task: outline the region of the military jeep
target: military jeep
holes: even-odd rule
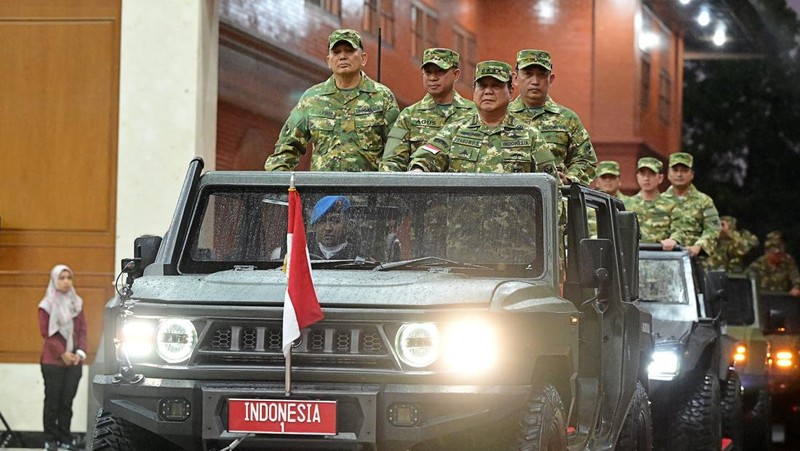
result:
[[[639,291],[641,307],[652,314],[655,345],[652,363],[649,368],[650,392],[654,424],[655,448],[666,450],[688,449],[701,450],[717,450],[731,446],[742,449],[742,410],[741,383],[732,363],[736,340],[722,332],[724,324],[719,315],[724,292],[724,272],[704,272],[699,264],[686,250],[662,251],[660,244],[642,243],[640,253]]]
[[[124,260],[119,294],[106,305],[104,367],[92,381],[99,404],[93,449],[361,449],[365,450],[446,449],[650,449],[652,440],[646,373],[652,350],[650,316],[633,302],[637,288],[628,280],[637,274],[638,222],[616,199],[576,185],[559,192],[555,179],[545,174],[406,174],[299,172],[293,176],[304,207],[313,281],[325,318],[302,330],[300,338],[293,343],[289,372],[282,348],[282,321],[287,279],[282,269],[286,247],[289,173],[243,172],[202,172],[202,159],[191,163],[175,213],[165,236],[137,238],[133,258]],[[358,249],[354,257],[326,259],[315,249],[317,206],[328,195],[343,199],[341,211],[350,242]],[[559,203],[564,197],[568,217],[564,266],[559,264]],[[587,239],[586,207],[597,211],[599,238]]]
[[[800,300],[784,292],[760,291],[759,295],[766,315],[765,335],[770,344],[770,357],[771,371],[769,383],[772,405],[773,439],[777,442],[790,442],[796,447],[800,442]]]
[[[722,319],[726,322],[726,333],[737,340],[734,358],[734,368],[740,378],[743,391],[744,439],[744,449],[769,449],[771,437],[771,402],[769,389],[770,371],[769,359],[771,350],[770,345],[763,332],[766,322],[765,314],[755,280],[747,275],[728,273],[726,282],[724,307],[722,311]]]

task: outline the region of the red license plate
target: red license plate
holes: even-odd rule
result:
[[[228,432],[276,434],[335,435],[336,431],[336,401],[302,400],[232,399],[228,399]]]

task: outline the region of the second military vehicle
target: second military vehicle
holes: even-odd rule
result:
[[[667,450],[689,449],[698,450],[717,450],[731,446],[741,449],[742,413],[741,387],[738,374],[733,368],[733,355],[736,341],[723,333],[723,323],[719,316],[724,284],[724,273],[714,272],[706,273],[686,250],[662,251],[660,244],[644,243],[640,252],[639,291],[641,306],[652,314],[655,345],[652,364],[649,369],[650,387],[656,449]]]

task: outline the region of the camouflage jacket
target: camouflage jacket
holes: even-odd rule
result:
[[[795,259],[791,256],[786,254],[782,262],[775,266],[770,266],[767,261],[766,256],[762,256],[755,260],[747,267],[746,272],[754,276],[760,289],[773,291],[786,292],[790,291],[793,287],[800,287],[800,273]]]
[[[311,171],[376,171],[388,133],[399,112],[394,95],[387,87],[370,79],[363,71],[360,84],[354,90],[338,90],[332,75],[328,80],[306,90],[284,124],[275,146],[275,152],[265,161],[265,170],[294,170],[306,150],[307,142],[312,141]]]
[[[660,193],[653,201],[648,201],[643,198],[640,192],[628,198],[626,202],[626,209],[635,212],[639,222],[641,238],[641,242],[655,243],[671,237],[676,234],[674,228],[673,214],[676,203]]]
[[[726,236],[720,236],[716,250],[705,262],[706,268],[727,270],[729,272],[743,272],[745,268],[744,263],[745,256],[759,244],[759,240],[754,234],[747,230],[738,230],[734,229],[728,231]]]
[[[692,183],[684,196],[675,195],[673,187],[669,187],[662,195],[676,204],[673,214],[673,238],[685,247],[699,245],[709,256],[713,254],[717,244],[721,228],[718,212],[712,199],[707,195],[697,190]]]
[[[594,180],[597,161],[596,153],[591,143],[589,135],[576,113],[569,109],[556,103],[549,96],[542,109],[535,112],[527,107],[519,96],[509,104],[509,111],[523,119],[527,123],[535,126],[543,134],[545,141],[554,145],[554,154],[556,158],[558,171],[563,172],[571,180],[587,186]]]
[[[452,104],[446,111],[438,107],[430,94],[426,94],[420,101],[406,108],[401,112],[389,133],[383,156],[379,164],[379,170],[384,171],[406,171],[411,155],[422,145],[434,137],[444,125],[462,120],[476,112],[475,104],[471,101],[464,98],[455,92]]]
[[[409,168],[418,167],[427,172],[494,172],[498,173],[517,172],[547,172],[557,178],[552,146],[546,143],[536,128],[527,125],[515,116],[507,114],[500,125],[495,127],[486,126],[481,120],[477,112],[464,120],[446,125],[435,137],[412,154]]]

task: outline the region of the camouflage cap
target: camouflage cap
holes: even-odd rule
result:
[[[422,67],[426,64],[430,63],[434,64],[442,69],[446,70],[459,64],[459,54],[451,49],[443,48],[429,48],[424,51],[421,67]]]
[[[517,67],[520,69],[533,65],[538,65],[549,71],[552,71],[552,63],[550,54],[546,51],[540,50],[526,49],[524,50],[520,50],[517,54]]]
[[[737,222],[736,218],[732,216],[726,215],[722,216],[720,216],[720,221],[722,222],[723,221],[727,223],[730,230],[731,229],[735,229]]]
[[[652,157],[643,157],[638,160],[637,165],[637,171],[642,168],[646,168],[650,169],[657,174],[661,173],[663,166],[662,162],[656,158]]]
[[[775,249],[778,250],[782,250],[784,247],[784,241],[782,232],[778,231],[772,231],[767,234],[764,246],[765,250]]]
[[[510,65],[502,61],[490,60],[477,63],[474,81],[476,81],[483,77],[490,76],[502,82],[508,82],[511,78],[511,73],[512,69]]]
[[[351,29],[337,29],[332,32],[328,39],[329,46],[329,50],[333,49],[336,44],[341,41],[344,41],[351,45],[354,49],[363,48],[362,42],[360,34],[356,31]]]
[[[694,167],[693,166],[693,157],[691,154],[684,152],[677,152],[670,155],[669,160],[669,168],[679,164],[682,164],[690,168]]]
[[[607,161],[602,161],[597,164],[596,172],[596,176],[599,177],[609,174],[619,177],[620,173],[619,163],[615,161],[609,160],[605,160]]]

